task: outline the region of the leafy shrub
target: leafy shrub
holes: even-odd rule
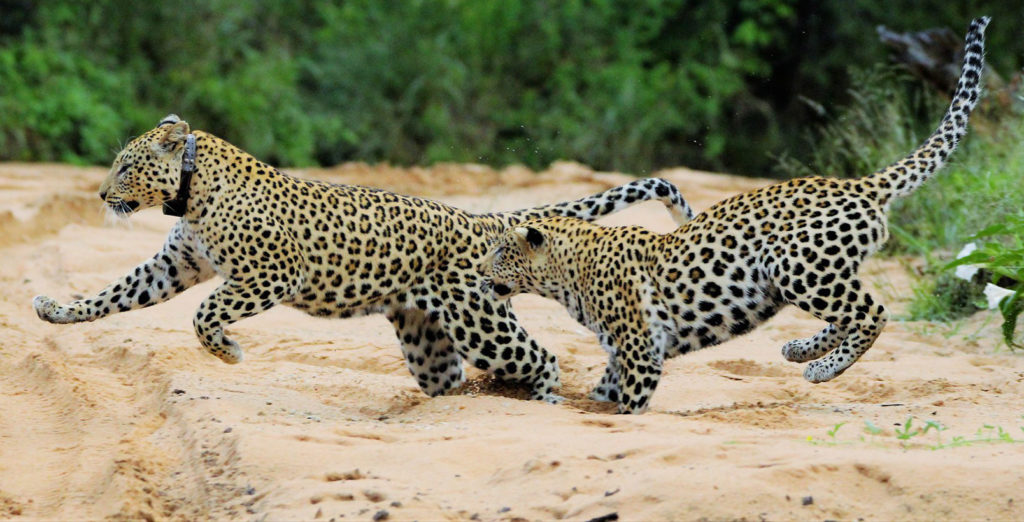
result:
[[[984,267],[993,274],[993,281],[1014,292],[999,301],[999,308],[1004,320],[1002,327],[1003,339],[1011,348],[1020,346],[1015,340],[1015,333],[1018,317],[1024,310],[1024,212],[1007,218],[1002,222],[988,227],[974,235],[971,239],[985,242],[975,251],[947,265],[948,269],[965,264],[975,264]]]
[[[29,45],[14,45],[0,49],[0,112],[8,124],[0,126],[0,151],[7,151],[8,159],[25,160],[47,158],[76,163],[111,157],[116,146],[115,137],[125,135],[125,122],[138,117],[140,113],[127,103],[132,82],[128,74],[113,74],[96,64],[67,53],[50,53]]]
[[[800,130],[821,119],[800,98],[831,108],[847,96],[848,66],[882,62],[886,55],[873,30],[879,22],[910,29],[962,24],[982,10],[994,15],[991,58],[1007,71],[1019,66],[1022,46],[1010,21],[1019,13],[1012,3],[983,0],[970,4],[897,0],[844,3],[756,0],[697,2],[682,0],[509,0],[497,3],[468,0],[229,2],[46,1],[0,0],[0,159],[61,160],[107,164],[118,144],[174,111],[196,126],[224,137],[268,161],[290,165],[330,164],[351,160],[421,163],[463,161],[543,167],[555,159],[576,159],[600,168],[645,173],[660,167],[682,165],[765,175],[773,162],[769,154],[792,149],[806,163]]]

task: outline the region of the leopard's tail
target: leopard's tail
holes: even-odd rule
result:
[[[971,22],[966,36],[964,60],[960,77],[951,103],[938,128],[925,142],[909,155],[889,166],[874,173],[863,180],[868,191],[877,191],[880,202],[885,205],[895,198],[909,195],[923,184],[944,165],[947,158],[955,149],[958,143],[966,134],[969,114],[976,105],[980,95],[980,81],[983,68],[984,32],[989,22],[990,17],[978,17]]]
[[[623,209],[635,203],[652,200],[662,201],[677,224],[681,225],[693,218],[694,212],[676,187],[672,183],[660,178],[645,178],[628,183],[582,199],[532,208],[487,215],[500,222],[503,226],[508,227],[527,220],[549,217],[572,217],[592,221]]]

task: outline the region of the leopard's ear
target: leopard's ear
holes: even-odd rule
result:
[[[516,227],[514,231],[516,235],[520,237],[522,241],[534,249],[538,248],[544,244],[544,236],[540,231],[532,227]]]
[[[157,127],[161,127],[165,125],[177,123],[181,121],[180,117],[175,114],[168,114],[158,123]]]
[[[157,135],[159,136],[153,146],[153,150],[159,154],[166,154],[174,151],[184,143],[190,131],[190,125],[185,121],[177,120],[177,116],[171,115],[162,121],[158,128],[163,130]],[[171,121],[172,118],[178,121]]]

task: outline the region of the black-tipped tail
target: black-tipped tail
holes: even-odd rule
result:
[[[666,180],[658,178],[647,178],[634,181],[579,200],[508,212],[493,214],[505,227],[529,220],[550,217],[569,217],[592,221],[621,210],[633,204],[653,200],[661,201],[666,207],[679,226],[693,218],[694,212],[676,186]]]
[[[978,17],[971,22],[966,36],[964,61],[960,78],[951,103],[937,130],[919,147],[908,156],[866,178],[865,182],[877,189],[883,205],[894,198],[907,196],[923,184],[945,164],[946,160],[967,132],[968,117],[980,98],[980,85],[984,56],[984,32],[989,22],[990,17]]]

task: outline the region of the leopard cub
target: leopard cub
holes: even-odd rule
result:
[[[863,285],[857,275],[862,262],[888,240],[887,213],[893,199],[909,195],[940,168],[966,132],[969,114],[978,100],[983,58],[983,34],[989,18],[974,19],[967,35],[963,67],[955,95],[937,130],[910,155],[862,179],[840,180],[815,177],[793,180],[723,200],[670,234],[659,235],[638,227],[607,228],[564,216],[533,220],[511,227],[499,239],[479,267],[497,297],[507,298],[519,292],[532,292],[560,301],[579,322],[595,332],[611,357],[604,376],[591,395],[594,399],[618,402],[620,413],[645,412],[659,379],[664,358],[711,346],[751,330],[791,303],[829,324],[815,336],[786,343],[781,352],[788,361],[807,362],[804,378],[815,383],[831,380],[849,368],[874,343],[887,321],[886,309]]]

